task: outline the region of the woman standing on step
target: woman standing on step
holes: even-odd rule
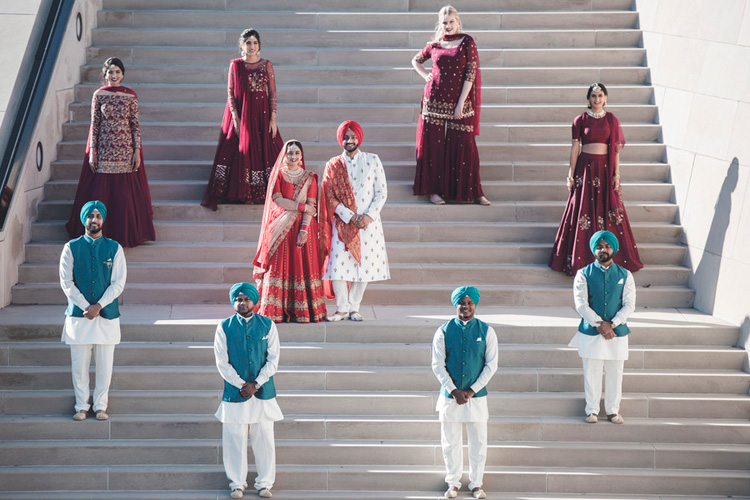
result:
[[[70,237],[74,238],[84,234],[84,228],[78,216],[83,205],[92,200],[100,200],[108,209],[107,222],[103,229],[104,235],[118,242],[122,247],[134,247],[145,241],[155,240],[150,190],[144,166],[139,125],[137,96],[134,91],[121,85],[125,72],[124,65],[120,59],[112,57],[105,61],[102,67],[102,78],[105,85],[94,92],[91,109],[91,123],[86,150],[70,219],[66,225]]]
[[[608,230],[615,234],[620,244],[620,250],[614,257],[614,262],[634,273],[643,267],[625,209],[621,191],[619,155],[625,144],[625,139],[618,119],[611,113],[605,110],[608,94],[607,89],[603,83],[594,83],[587,88],[588,110],[574,119],[572,127],[572,144],[567,185],[570,195],[555,240],[548,267],[572,275],[593,261],[589,246],[590,237],[598,231]]]
[[[264,202],[269,172],[283,145],[283,141],[277,129],[276,118],[277,109],[275,77],[272,62],[259,56],[261,45],[259,33],[254,29],[245,29],[238,40],[241,57],[230,61],[227,90],[228,96],[219,140],[207,189],[201,204],[216,211],[218,201],[250,204]]]
[[[413,67],[426,81],[422,102],[422,112],[418,123],[416,150],[417,165],[413,191],[415,195],[430,195],[430,202],[439,205],[445,204],[444,198],[457,201],[472,201],[482,205],[490,205],[482,190],[479,171],[480,166],[475,137],[479,132],[481,101],[481,78],[477,47],[472,37],[463,33],[458,13],[451,5],[440,9],[434,38],[412,60]],[[423,64],[428,58],[433,60],[432,68],[429,72]]]
[[[257,253],[254,260],[254,277],[258,284],[260,299],[257,303],[257,312],[275,322],[292,322],[305,323],[323,321],[326,316],[323,286],[320,275],[321,267],[319,253],[317,213],[318,187],[317,175],[305,169],[302,145],[299,141],[293,140],[286,143],[270,174]]]

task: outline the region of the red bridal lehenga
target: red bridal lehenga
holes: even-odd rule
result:
[[[284,144],[279,131],[273,138],[269,128],[271,112],[276,110],[276,91],[274,71],[270,61],[262,59],[255,63],[245,63],[242,58],[231,60],[228,78],[228,97],[221,128],[221,132],[207,188],[201,205],[217,210],[217,202],[264,203],[268,178],[272,165]],[[236,110],[240,117],[239,137],[235,132],[232,117],[232,109]]]
[[[436,42],[429,42],[418,56],[416,61],[423,63],[428,59],[432,59],[432,78],[427,82],[423,93],[421,115],[418,122],[416,151],[417,165],[413,191],[415,195],[441,194],[451,201],[472,201],[484,195],[482,190],[479,170],[480,164],[475,138],[479,133],[481,102],[481,76],[477,48],[473,38],[465,34],[443,36],[444,40],[449,41],[464,37],[460,44],[453,48],[445,48]],[[465,81],[474,82],[462,110],[464,118],[454,119],[454,112]]]
[[[589,239],[599,230],[607,230],[616,235],[620,247],[612,260],[633,273],[643,267],[625,208],[621,189],[613,189],[613,167],[616,155],[626,144],[619,121],[612,113],[607,112],[603,118],[595,118],[586,113],[575,118],[572,127],[572,140],[580,140],[582,145],[592,143],[608,143],[608,154],[596,154],[580,153],[573,174],[574,181],[555,240],[552,253],[548,264],[551,269],[571,275],[595,260],[589,246]]]
[[[70,219],[65,226],[71,238],[79,237],[86,232],[78,217],[82,206],[89,201],[96,200],[103,202],[107,209],[107,216],[103,228],[103,234],[119,243],[124,247],[134,247],[145,241],[155,240],[151,199],[143,158],[139,125],[137,96],[133,90],[122,86],[103,86],[95,93],[92,100],[92,117],[87,146]],[[134,148],[140,148],[141,166],[137,171],[133,171],[132,161]],[[93,147],[97,150],[97,160],[96,173],[92,172],[88,155]]]
[[[258,283],[260,298],[255,311],[277,322],[292,322],[305,323],[322,321],[326,316],[323,286],[320,276],[321,265],[319,255],[318,223],[315,217],[311,218],[307,232],[307,241],[300,249],[296,244],[304,214],[296,210],[285,210],[273,202],[280,197],[299,203],[318,203],[318,187],[317,176],[304,168],[304,160],[299,176],[290,176],[283,164],[285,147],[284,146],[269,179],[268,197],[265,204],[257,253],[254,260],[254,277]]]

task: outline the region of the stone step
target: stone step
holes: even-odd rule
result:
[[[423,264],[442,263],[437,259],[440,249],[434,247],[439,244],[449,245],[447,235],[466,230],[474,244],[496,243],[491,246],[483,245],[486,250],[493,253],[483,261],[498,264],[547,264],[552,248],[551,244],[558,226],[552,223],[540,224],[495,223],[487,225],[456,222],[430,223],[386,222],[384,228],[390,263],[406,262]],[[256,242],[259,236],[260,226],[259,222],[179,222],[157,221],[154,226],[159,239],[154,245],[182,243],[214,243],[217,252],[222,252],[221,246],[226,242]],[[663,227],[653,226],[634,226],[635,234],[640,238],[639,250],[642,260],[649,265],[661,265],[682,266],[686,249],[678,244],[676,239],[650,243],[643,242],[658,240]],[[33,222],[32,229],[32,242],[37,243],[59,243],[60,247],[69,238],[64,226],[67,220]],[[248,263],[252,258],[255,250],[248,246],[232,259],[227,253],[226,264],[241,259]],[[140,250],[126,248],[126,257],[129,263],[148,262],[147,256],[139,254]],[[57,266],[56,262],[33,260],[28,255],[29,259],[24,267],[51,264]],[[459,248],[466,246],[459,242],[452,245],[457,250],[454,256],[459,259],[465,252]],[[190,256],[173,258],[173,262],[189,261]],[[432,244],[418,247],[405,243],[419,243]],[[50,250],[49,259],[54,258]]]
[[[435,22],[436,16],[434,12],[411,12],[395,11],[354,12],[329,10],[317,12],[280,11],[275,9],[265,12],[248,8],[231,11],[192,11],[176,12],[171,10],[109,9],[98,12],[98,28],[177,29],[187,27],[193,28],[232,30],[240,32],[247,27],[247,17],[252,16],[254,26],[263,26],[264,34],[266,30],[337,30],[344,26],[350,27],[354,26],[363,31],[377,30],[381,31],[410,30],[416,27],[431,27]],[[473,30],[514,29],[554,29],[564,26],[568,29],[633,29],[637,21],[638,13],[633,11],[608,12],[603,16],[601,12],[504,12],[488,9],[483,12],[461,11],[461,20],[463,25]]]
[[[430,343],[437,328],[452,316],[447,300],[441,300],[442,306],[363,306],[362,311],[366,322],[355,324],[350,322],[302,324],[278,324],[283,342],[346,343],[378,344],[383,343]],[[691,346],[696,349],[703,347],[710,353],[715,348],[722,350],[737,345],[739,334],[737,326],[691,309],[663,309],[638,307],[627,323],[631,326],[630,342],[634,349],[641,345],[662,349],[666,346]],[[126,304],[120,307],[123,339],[132,342],[212,342],[216,324],[233,312],[229,305],[180,304],[159,306]],[[488,304],[483,300],[477,315],[495,328],[500,344],[567,345],[580,322],[580,318],[571,305],[560,307],[499,307]],[[62,304],[42,309],[34,306],[9,305],[0,313],[0,340],[7,342],[59,342],[65,308]],[[0,365],[7,364],[7,354],[0,348]],[[665,358],[663,368],[673,368]]]
[[[387,202],[381,213],[382,220],[393,222],[415,221],[432,222],[442,221],[451,222],[461,221],[470,222],[491,222],[546,223],[558,225],[563,213],[565,205],[565,201],[525,202],[504,202],[493,200],[492,206],[482,207],[469,203],[451,203],[445,206],[435,206],[425,201],[407,202]],[[167,201],[153,200],[154,220],[159,221],[232,222],[252,220],[259,221],[262,215],[262,205],[241,205],[235,204],[219,205],[216,212],[201,206],[197,201]],[[627,202],[626,208],[637,242],[676,241],[681,231],[680,226],[673,224],[678,211],[677,205],[670,203],[642,202]],[[41,201],[37,206],[39,220],[69,220],[72,208],[72,201]],[[652,226],[659,226],[664,233],[653,240],[642,241],[636,232],[639,225],[643,227]]]
[[[549,244],[537,244],[533,247],[511,242],[478,241],[474,243],[460,243],[434,242],[425,227],[407,225],[403,230],[422,231],[421,240],[388,242],[389,261],[394,264],[444,265],[489,264],[546,265],[551,251]],[[124,250],[128,264],[155,265],[159,263],[174,263],[187,266],[199,262],[220,262],[230,264],[240,260],[239,268],[248,267],[256,252],[254,244],[257,237],[238,241],[229,237],[225,242],[212,241],[204,242],[162,241]],[[27,266],[51,265],[57,266],[65,240],[29,243],[26,247]],[[665,245],[676,254],[683,253],[686,248],[662,242],[653,250],[659,253]],[[451,230],[451,225],[444,225],[443,230]],[[218,226],[218,234],[221,239],[222,228]],[[655,226],[651,230],[658,233],[659,228]],[[665,265],[680,266],[680,262]],[[527,235],[534,235],[534,231],[528,231]],[[227,226],[225,230],[230,231],[232,226]],[[548,230],[554,234],[554,227]],[[510,232],[515,229],[506,227]],[[556,279],[550,274],[549,279]],[[390,233],[386,227],[386,234]]]
[[[378,4],[378,8],[374,9],[372,4],[364,0],[287,0],[283,5],[290,10],[303,12],[312,11],[345,11],[368,12],[397,11],[406,13],[420,11],[436,13],[434,3],[428,0],[384,0]],[[632,9],[632,2],[628,0],[580,0],[561,3],[557,0],[493,0],[491,7],[501,12],[517,12],[555,11],[566,12],[608,11],[626,11]],[[199,11],[234,11],[247,9],[247,2],[243,0],[183,0],[177,5],[171,0],[103,0],[102,7],[106,10],[172,10],[179,11],[187,9]],[[464,0],[461,6],[462,12],[479,11],[485,12],[489,10],[487,0]],[[274,0],[254,0],[253,7],[260,11],[279,11],[279,3]]]
[[[346,119],[352,119],[360,121],[366,131],[371,124],[392,124],[409,125],[416,124],[420,116],[419,100],[407,103],[279,103],[278,114],[279,129],[283,137],[285,123],[310,123],[337,124]],[[585,108],[579,104],[560,104],[556,103],[527,105],[515,103],[485,103],[482,107],[482,125],[491,131],[495,123],[504,126],[511,124],[529,124],[537,127],[539,121],[546,124],[555,123],[569,127],[574,117],[582,113]],[[139,119],[145,123],[154,122],[159,123],[168,122],[183,123],[206,122],[213,123],[218,128],[224,113],[223,100],[210,103],[171,103],[151,102],[139,103]],[[656,106],[648,104],[613,104],[610,109],[625,125],[654,124]],[[70,119],[75,122],[86,123],[90,121],[90,102],[83,101],[70,104]],[[483,127],[477,145],[491,144],[499,141],[495,134],[485,133]],[[623,160],[634,161],[630,151],[633,147],[642,145],[630,143],[623,154]],[[563,142],[569,153],[571,136],[566,135]],[[524,155],[512,157],[526,162],[535,160]],[[334,144],[333,137],[321,137],[322,141]],[[151,140],[157,144],[169,141]],[[379,143],[367,141],[370,147]],[[144,142],[150,143],[147,137]],[[334,150],[341,147],[335,145]]]
[[[503,142],[518,143],[542,142],[555,143],[569,141],[571,136],[571,124],[551,124],[547,125],[490,123],[483,125],[483,133],[486,137]],[[220,134],[219,123],[198,122],[194,123],[164,122],[151,123],[141,121],[140,126],[142,137],[159,137],[161,141],[179,141],[189,137],[195,141],[204,142],[216,140]],[[292,137],[302,142],[304,146],[312,142],[326,142],[335,137],[338,123],[320,124],[298,123],[283,123],[279,125],[285,137]],[[387,124],[369,124],[367,128],[368,142],[401,142],[407,137],[416,137],[416,124]],[[627,140],[636,143],[652,143],[657,141],[662,127],[657,124],[625,124],[623,128]],[[89,129],[89,122],[69,122],[63,125],[63,141],[68,142],[84,141],[87,137]]]
[[[745,470],[750,464],[750,445],[725,445],[717,449],[714,445],[692,444],[656,444],[551,442],[542,444],[522,441],[510,442],[489,441],[487,453],[487,467],[598,467],[614,454],[618,457],[619,467],[653,469],[704,469]],[[202,465],[221,465],[221,438],[210,439],[152,440],[94,440],[90,439],[46,443],[38,441],[7,441],[0,444],[0,466],[81,465],[149,465],[153,466],[185,464]],[[390,440],[376,442],[327,439],[323,441],[277,439],[276,444],[277,463],[288,465],[312,465],[439,466],[443,464],[442,450],[439,442],[394,441]]]
[[[122,304],[170,304],[174,301],[198,304],[223,304],[226,300],[227,289],[225,284],[195,284],[186,290],[183,284],[138,283],[127,286],[121,297]],[[562,306],[570,304],[571,298],[570,286],[538,285],[520,285],[483,285],[483,294],[490,303],[506,306]],[[429,305],[442,302],[455,287],[455,282],[449,284],[435,283],[428,285],[414,284],[402,285],[375,283],[370,284],[368,288],[368,303],[379,305],[409,304],[414,305]],[[691,307],[695,292],[683,286],[656,286],[648,288],[638,287],[638,303],[647,307]],[[41,283],[37,284],[19,284],[12,288],[12,302],[19,305],[42,304],[64,304],[66,299],[58,283]]]
[[[558,143],[539,144],[535,143],[509,143],[496,142],[478,144],[480,160],[500,158],[510,159],[517,158],[526,158],[532,161],[555,161],[570,155],[570,146]],[[152,142],[143,142],[143,153],[150,159],[165,160],[193,160],[212,161],[216,151],[216,141],[195,142],[187,144],[178,141]],[[369,145],[367,152],[376,152],[382,161],[407,161],[415,156],[415,147],[413,143],[374,143]],[[650,143],[641,143],[628,145],[628,156],[632,161],[643,162],[654,161],[661,162],[666,150],[664,144]],[[306,160],[311,166],[317,162],[324,164],[332,157],[340,153],[335,143],[318,142],[304,145]],[[86,144],[76,142],[58,142],[57,153],[60,159],[81,159]]]
[[[488,491],[514,491],[560,493],[572,492],[645,494],[655,491],[669,495],[721,495],[725,496],[750,495],[750,472],[741,471],[661,469],[575,468],[526,467],[487,467],[484,477],[484,488]],[[125,465],[94,466],[33,466],[5,467],[0,473],[0,490],[20,489],[34,491],[57,489],[115,490],[189,489],[194,490],[227,490],[226,479],[222,465],[129,466]],[[302,487],[315,490],[400,490],[404,483],[415,489],[439,491],[444,488],[444,468],[440,466],[364,466],[357,465],[335,466],[306,466],[278,465],[274,491],[293,490]]]
[[[501,200],[502,202],[568,200],[568,191],[565,185],[559,181],[554,182],[484,181],[482,187],[485,195],[491,200]],[[169,180],[152,180],[148,183],[153,200],[193,200],[199,203],[206,191],[207,180],[192,180],[173,179]],[[622,182],[623,197],[630,202],[670,202],[673,194],[673,185],[665,183],[644,183]],[[59,181],[55,180],[44,184],[44,200],[49,201],[67,200],[72,202],[75,196],[78,182],[71,180]],[[392,202],[409,202],[414,200],[413,181],[388,181],[388,199]]]
[[[628,417],[627,424],[615,427],[604,422],[594,426],[585,424],[582,417],[502,417],[490,416],[487,433],[496,441],[564,442],[569,441],[584,443],[658,443],[750,444],[750,423],[747,419],[655,418]],[[221,423],[211,414],[154,415],[116,414],[107,422],[94,422],[90,425],[73,421],[69,414],[47,415],[0,416],[0,438],[4,441],[13,439],[30,441],[75,440],[179,439],[214,439],[221,435]],[[282,421],[275,423],[275,434],[277,439],[391,440],[434,441],[440,436],[440,426],[437,415],[422,417],[376,416],[352,417],[340,416],[330,417],[298,416],[287,413]]]
[[[479,285],[502,283],[535,286],[552,285],[568,286],[571,279],[562,273],[553,271],[544,264],[531,265],[509,264],[439,264],[401,263],[397,260],[391,260],[390,266],[391,278],[388,283],[395,285],[426,284],[449,282],[470,282]],[[229,286],[238,281],[253,281],[253,268],[248,262],[202,263],[198,262],[130,263],[128,267],[128,285],[153,283],[194,284],[225,284]],[[648,266],[637,272],[637,285],[643,287],[658,286],[687,286],[691,270],[682,266]],[[50,262],[42,264],[22,264],[19,268],[19,283],[30,284],[40,283],[55,284],[59,281],[59,263]]]
[[[363,82],[347,85],[330,82],[320,86],[305,83],[277,82],[277,94],[280,103],[352,103],[409,104],[420,103],[424,85],[368,85]],[[585,105],[586,86],[490,86],[483,82],[482,89],[483,102],[496,104],[507,103],[540,104],[544,103]],[[180,83],[180,92],[174,92],[174,84],[142,83],[127,84],[137,93],[141,105],[151,102],[204,103],[220,103],[226,99],[226,83],[192,84]],[[99,48],[88,48],[90,61],[101,61],[113,54],[120,56],[126,66],[132,63],[145,64],[149,62],[157,63],[162,60],[152,53],[173,50],[161,47],[147,48]],[[646,85],[608,85],[611,103],[626,104],[650,104],[653,97],[653,87]],[[75,100],[84,103],[90,103],[91,97],[100,84],[83,82],[75,86]],[[190,57],[200,57],[203,51],[193,51]],[[170,53],[166,53],[165,60],[175,56]],[[141,50],[147,54],[141,55]]]
[[[479,47],[528,48],[554,47],[559,48],[591,48],[638,47],[641,39],[641,31],[633,29],[571,29],[565,28],[543,29],[510,29],[488,30],[473,29],[469,31]],[[306,47],[329,48],[351,46],[356,39],[356,47],[369,48],[410,48],[420,51],[435,33],[426,26],[420,29],[364,30],[271,29],[262,29],[262,42],[265,47]],[[101,47],[114,46],[185,46],[185,41],[174,36],[175,29],[148,29],[103,27],[92,30],[92,45]],[[179,32],[189,39],[190,46],[205,47],[224,47],[235,50],[240,29],[180,27]],[[601,78],[612,82],[613,78]],[[608,15],[599,16],[605,19]]]
[[[482,181],[555,182],[562,182],[568,174],[568,161],[530,162],[494,161],[483,161],[481,165]],[[178,177],[185,180],[201,180],[207,183],[211,168],[211,161],[203,161],[149,160],[146,165],[149,180],[170,180]],[[649,163],[623,162],[620,165],[624,185],[630,182],[665,182],[670,165],[661,162]],[[51,163],[53,180],[78,180],[81,172],[83,152],[80,158],[69,160],[57,160]],[[383,163],[388,181],[404,181],[413,182],[415,171],[414,161],[387,161]],[[321,176],[323,168],[322,164],[307,166]]]
[[[416,379],[426,374],[430,377],[426,391],[434,386],[435,380],[430,368],[430,342],[410,343],[390,343],[382,342],[372,345],[357,343],[308,342],[300,343],[289,341],[284,337],[280,367],[293,373],[285,376],[293,379],[301,367],[321,384],[360,368],[366,371],[353,377],[367,377],[369,372],[375,373],[388,372],[384,367],[412,370]],[[115,353],[115,364],[119,370],[128,367],[141,367],[145,370],[125,371],[127,377],[152,371],[163,372],[165,376],[174,376],[167,372],[181,373],[198,366],[205,367],[209,370],[196,375],[216,375],[212,341],[214,326],[205,326],[205,332],[210,341],[200,342],[153,341],[149,342],[126,341],[120,344]],[[682,346],[640,346],[636,343],[639,336],[634,336],[625,368],[629,370],[649,370],[648,376],[670,375],[669,370],[712,370],[723,376],[723,371],[734,370],[741,380],[750,376],[742,372],[743,350],[732,347]],[[549,369],[569,369],[564,373],[580,375],[581,362],[576,349],[570,348],[565,344],[515,344],[503,342],[497,359],[500,368]],[[69,372],[68,346],[60,342],[14,342],[0,345],[6,352],[6,363],[11,370],[30,371],[31,367],[63,367]],[[358,382],[385,390],[391,384],[367,379]],[[393,381],[408,391],[410,380]],[[345,386],[340,381],[327,389],[344,390]],[[575,328],[570,328],[567,334],[569,340],[574,334]],[[151,386],[159,381],[143,381]],[[4,374],[5,380],[11,382],[9,374]],[[629,392],[645,392],[633,389]],[[326,388],[322,386],[315,389],[322,390]],[[295,379],[295,383],[305,383]]]
[[[638,67],[642,65],[645,55],[645,49],[636,47],[616,48],[563,48],[559,49],[495,48],[479,48],[479,55],[482,68],[517,67],[561,67],[580,66],[584,60],[591,66],[602,67]],[[228,60],[237,57],[237,48],[165,47],[143,47],[127,48],[95,47],[87,50],[88,64],[82,68],[88,81],[101,70],[101,63],[104,53],[124,56],[123,63],[129,68],[154,68],[167,64],[173,68],[188,67],[227,73],[228,69]],[[263,57],[271,61],[274,67],[291,66],[311,67],[320,66],[390,66],[399,67],[408,66],[419,49],[404,48],[376,50],[361,48],[272,48],[263,50]]]
[[[359,392],[355,391],[277,391],[280,408],[286,413],[302,415],[383,415],[420,416],[433,414],[438,394],[435,390],[426,392],[412,391]],[[750,398],[747,394],[639,393],[624,393],[620,411],[627,417],[682,418],[689,414],[692,418],[715,418],[717,414],[730,419],[745,418],[750,410]],[[221,390],[196,390],[186,391],[172,389],[164,391],[150,390],[111,390],[108,409],[113,414],[141,414],[149,412],[160,414],[178,414],[189,413],[214,414],[221,398]],[[489,413],[495,416],[581,416],[585,405],[582,393],[549,392],[545,393],[502,392],[488,394]],[[28,415],[67,414],[73,410],[74,398],[71,390],[5,391],[0,392],[4,402],[3,415]]]
[[[279,390],[377,391],[402,390],[437,390],[437,382],[428,365],[429,359],[422,368],[383,366],[326,367],[281,368],[274,378]],[[683,393],[688,390],[696,394],[747,394],[750,387],[750,375],[741,371],[742,360],[740,355],[739,367],[731,370],[697,370],[681,371],[628,369],[634,362],[626,364],[623,386],[624,392],[640,392]],[[121,366],[119,359],[133,354],[127,351],[121,356],[118,351],[111,389],[116,390],[168,390],[174,387],[191,390],[220,390],[221,383],[210,352],[201,360],[185,360],[185,367],[167,366]],[[581,369],[569,368],[526,368],[506,367],[506,364],[534,365],[525,361],[521,353],[515,357],[506,355],[497,373],[487,387],[491,391],[534,393],[539,392],[574,392],[583,390],[583,377]],[[0,379],[7,390],[45,390],[72,389],[70,367],[15,367],[0,367]],[[69,354],[66,348],[63,352],[43,353],[54,362],[69,361]],[[576,351],[553,364],[581,365]],[[295,363],[293,348],[291,361],[285,359],[290,353],[288,348],[283,351],[284,364]],[[429,347],[424,349],[413,357],[429,357]],[[154,355],[157,349],[144,350],[145,355]],[[180,363],[169,356],[164,363]],[[201,361],[201,366],[186,366]],[[543,360],[540,367],[551,362]],[[546,351],[543,355],[555,355]]]

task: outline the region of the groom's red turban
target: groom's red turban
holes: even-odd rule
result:
[[[357,137],[358,143],[361,146],[363,139],[363,130],[361,126],[356,122],[352,120],[347,120],[340,124],[337,130],[337,138],[339,146],[341,146],[343,142],[344,136],[347,130],[351,129]]]

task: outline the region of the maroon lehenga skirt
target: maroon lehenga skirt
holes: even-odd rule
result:
[[[418,123],[417,134],[417,165],[413,191],[415,195],[441,194],[450,200],[472,202],[479,197],[484,196],[479,172],[480,164],[473,128],[473,118],[466,118],[458,120],[444,120],[422,115]]]
[[[552,253],[549,260],[549,268],[571,275],[595,260],[589,246],[589,240],[598,230],[607,230],[616,235],[620,247],[614,258],[614,262],[633,272],[643,268],[625,209],[621,191],[612,188],[612,171],[608,167],[607,154],[598,155],[583,153],[578,157],[574,173],[574,183],[555,239]]]
[[[146,241],[155,241],[155,232],[153,222],[153,212],[149,187],[144,165],[142,164],[138,171],[125,173],[93,173],[89,167],[88,154],[84,159],[70,219],[66,225],[70,238],[75,238],[84,234],[85,230],[79,216],[82,206],[89,201],[96,200],[103,202],[108,211],[103,227],[103,235],[114,240],[124,247],[134,247]]]

